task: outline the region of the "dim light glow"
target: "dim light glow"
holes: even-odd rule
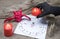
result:
[[[6,27],[4,28],[8,29],[6,30],[11,29],[11,25],[10,24],[6,24]]]

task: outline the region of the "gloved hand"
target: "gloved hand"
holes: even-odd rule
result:
[[[45,16],[50,14],[54,14],[55,16],[60,15],[60,7],[56,6],[52,6],[50,5],[46,2],[42,3],[41,3],[36,6],[36,7],[41,9],[42,10],[43,8],[42,14],[38,15],[37,18]]]

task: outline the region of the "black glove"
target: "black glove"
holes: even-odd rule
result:
[[[45,16],[50,14],[54,14],[55,16],[60,15],[60,7],[55,6],[51,6],[46,2],[42,3],[41,3],[36,6],[38,8],[43,9],[42,14],[38,15],[37,18]]]

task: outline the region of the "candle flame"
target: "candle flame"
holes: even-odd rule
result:
[[[7,24],[6,27],[6,29],[11,29],[11,25],[9,24]]]
[[[36,12],[36,9],[33,10]]]

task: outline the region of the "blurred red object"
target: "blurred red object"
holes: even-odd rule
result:
[[[32,14],[33,16],[37,16],[41,14],[42,13],[41,9],[40,9],[36,7],[32,8]]]
[[[12,23],[4,23],[4,35],[8,37],[13,35],[12,29],[13,29],[12,25],[13,27]]]
[[[24,14],[22,14],[22,9],[21,9],[17,11],[13,11],[14,15],[11,17],[5,19],[7,20],[4,20],[4,24],[6,21],[10,21],[14,19],[16,22],[20,22],[21,21],[23,16],[27,17],[30,21],[31,20],[30,17],[29,17]]]

